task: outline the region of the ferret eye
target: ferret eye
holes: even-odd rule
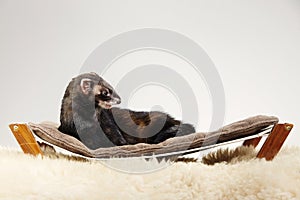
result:
[[[104,90],[100,93],[104,96],[109,96],[109,92],[106,90]]]

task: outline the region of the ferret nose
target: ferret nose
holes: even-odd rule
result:
[[[116,103],[116,104],[120,104],[121,103],[121,99],[120,98],[116,98],[114,99]]]
[[[115,92],[113,92],[111,96],[112,96],[112,101],[113,99],[114,104],[120,104],[121,103],[121,99],[117,93]]]
[[[120,104],[121,102],[121,98],[118,96],[119,95],[114,92],[112,95],[114,103],[116,104]]]

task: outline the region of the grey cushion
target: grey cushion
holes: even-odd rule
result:
[[[38,124],[32,123],[28,124],[34,134],[47,142],[67,150],[87,157],[98,158],[125,157],[130,157],[152,155],[165,154],[173,152],[183,151],[188,149],[220,143],[255,134],[267,127],[278,123],[278,117],[258,115],[260,116],[251,117],[244,120],[233,123],[223,127],[216,131],[206,133],[200,132],[194,133],[184,136],[176,137],[168,139],[158,144],[149,144],[141,143],[134,145],[117,146],[106,148],[100,148],[95,150],[91,150],[85,146],[82,142],[71,136],[62,133],[58,131],[57,126],[47,123],[42,123]]]

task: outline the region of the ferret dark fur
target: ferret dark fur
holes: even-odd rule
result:
[[[61,124],[59,130],[64,133],[72,136],[80,140],[90,149],[96,149],[100,147],[109,147],[118,145],[122,145],[142,143],[147,143],[152,144],[159,143],[169,138],[188,134],[196,132],[194,128],[191,124],[184,124],[165,113],[156,111],[150,112],[138,112],[126,109],[116,108],[111,106],[121,102],[120,98],[112,86],[109,85],[105,80],[95,73],[85,73],[73,78],[67,87],[62,102],[60,120]]]

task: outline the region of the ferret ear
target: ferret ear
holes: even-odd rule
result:
[[[88,95],[89,93],[92,89],[92,80],[87,78],[83,78],[85,79],[82,79],[80,84],[81,90],[85,95]]]

